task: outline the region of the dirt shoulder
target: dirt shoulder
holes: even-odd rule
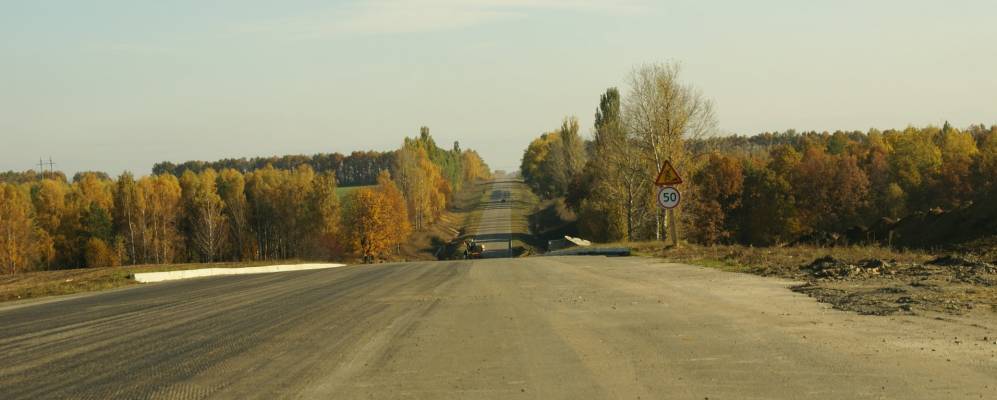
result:
[[[251,262],[202,263],[180,264],[147,265],[44,271],[40,271],[0,276],[0,302],[30,299],[51,296],[65,295],[119,288],[139,284],[129,277],[134,273],[185,270],[205,268],[235,268],[274,265],[274,261]],[[281,264],[296,264],[302,261],[280,261]]]
[[[791,286],[792,290],[809,296],[840,309],[867,315],[965,315],[981,312],[997,316],[997,263],[972,254],[935,254],[923,251],[904,251],[871,246],[837,247],[798,246],[759,248],[740,246],[715,246],[709,247],[686,245],[678,249],[664,249],[660,242],[643,242],[639,243],[615,244],[631,246],[636,254],[663,258],[668,261],[696,264],[728,271],[783,278],[801,283]]]

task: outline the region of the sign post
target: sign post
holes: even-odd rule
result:
[[[657,198],[659,206],[667,212],[667,223],[669,227],[669,234],[672,247],[678,247],[678,236],[677,223],[674,210],[679,204],[681,199],[681,194],[673,185],[684,183],[669,160],[664,162],[654,183],[658,188]]]

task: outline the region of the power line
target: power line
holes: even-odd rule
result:
[[[54,165],[56,165],[50,156],[48,162],[45,162],[40,156],[38,163],[38,171],[40,179],[45,177],[45,166],[47,165],[49,168],[49,173],[52,174],[54,173]]]

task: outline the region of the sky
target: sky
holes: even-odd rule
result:
[[[625,97],[627,74],[643,63],[674,62],[682,64],[682,79],[715,103],[720,134],[750,135],[766,131],[883,129],[951,122],[954,127],[997,123],[997,1],[794,0],[720,1],[581,0],[185,1],[34,1],[0,0],[0,170],[36,169],[39,157],[54,159],[57,168],[72,173],[83,170],[148,174],[154,162],[393,149],[427,125],[440,145],[477,149],[493,168],[515,170],[526,145],[539,134],[557,128],[564,117],[577,115],[588,137],[600,94],[608,87],[619,87]]]

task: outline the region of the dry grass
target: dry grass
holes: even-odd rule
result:
[[[793,290],[830,304],[839,309],[872,315],[939,313],[960,315],[978,310],[991,310],[997,313],[997,276],[991,269],[962,265],[935,265],[930,263],[938,255],[923,251],[899,250],[875,246],[826,247],[810,246],[769,247],[684,245],[679,248],[667,248],[660,240],[651,242],[617,243],[596,246],[630,247],[635,255],[658,257],[668,261],[693,264],[734,272],[748,273],[765,276],[776,276],[805,283],[793,286]],[[817,275],[811,265],[815,259],[829,256],[846,267],[844,275]],[[861,264],[863,260],[881,260],[887,267],[866,269],[846,269]]]
[[[635,255],[659,257],[669,261],[689,263],[722,269],[728,271],[754,273],[762,275],[776,275],[791,278],[801,278],[803,274],[798,267],[808,264],[817,258],[829,255],[835,258],[855,262],[866,259],[894,260],[901,263],[922,263],[933,258],[931,254],[920,251],[891,249],[878,246],[850,246],[830,247],[808,246],[756,247],[737,245],[725,245],[705,246],[684,244],[678,248],[666,248],[666,243],[659,241],[647,241],[643,242],[626,242],[595,245],[610,247],[630,247]]]
[[[128,276],[138,272],[151,272],[196,269],[203,268],[234,268],[269,265],[277,263],[273,261],[267,262],[239,262],[143,265],[119,267],[89,268],[49,271],[40,271],[0,276],[0,301],[7,301],[111,289],[138,284]],[[301,261],[280,261],[281,264],[295,264]]]
[[[811,263],[814,259],[828,255],[835,258],[855,262],[867,259],[892,260],[902,263],[922,263],[931,259],[932,255],[921,252],[891,249],[878,246],[852,246],[830,247],[806,246],[776,247],[717,246],[694,248],[690,246],[685,246],[678,249],[671,249],[663,251],[663,257],[682,261],[705,260],[720,263],[731,270],[749,272],[764,275],[774,275],[799,279],[803,274],[800,270],[800,266]]]

